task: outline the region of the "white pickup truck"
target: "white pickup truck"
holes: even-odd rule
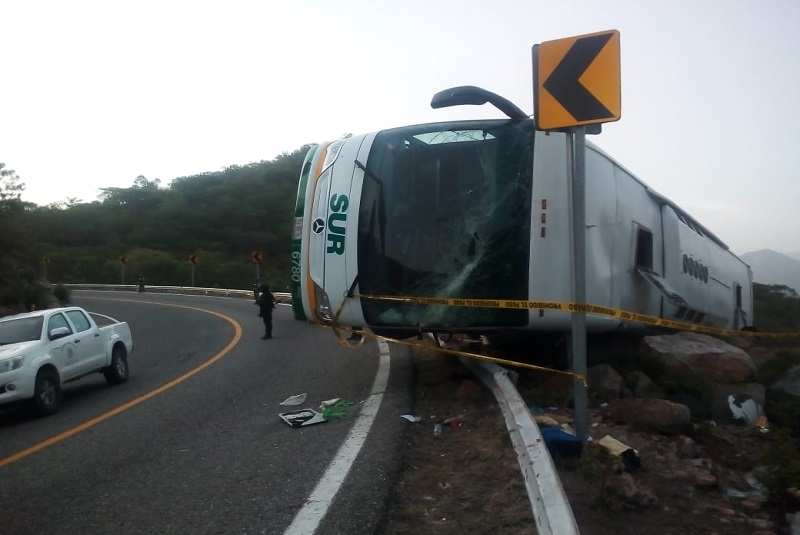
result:
[[[23,401],[38,415],[48,415],[56,412],[60,409],[63,384],[97,372],[102,372],[109,384],[119,384],[127,381],[129,373],[127,356],[133,349],[132,335],[128,324],[103,315],[95,315],[102,319],[103,326],[99,326],[92,315],[80,307],[73,306],[31,312],[0,318],[0,405]]]

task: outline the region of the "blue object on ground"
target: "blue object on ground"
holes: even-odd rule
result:
[[[581,455],[583,447],[582,441],[578,438],[570,434],[558,427],[542,427],[540,430],[551,456],[555,459],[562,457],[572,457]]]

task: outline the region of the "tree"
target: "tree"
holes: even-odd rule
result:
[[[37,282],[37,267],[29,251],[29,227],[25,224],[26,208],[30,203],[21,202],[20,196],[25,187],[14,170],[8,169],[4,163],[0,163],[0,236],[0,297],[0,307],[12,310],[43,302],[42,288]]]
[[[7,202],[20,201],[20,197],[25,188],[25,184],[21,182],[21,181],[15,170],[7,169],[6,164],[0,162],[0,202],[4,208]]]
[[[80,204],[84,204],[84,201],[82,199],[75,197],[66,197],[64,200],[53,202],[47,205],[46,208],[56,210],[64,210],[78,206]]]

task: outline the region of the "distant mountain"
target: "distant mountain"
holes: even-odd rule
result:
[[[800,261],[800,251],[796,251],[798,252],[790,253],[787,255],[789,256],[799,261]]]
[[[754,282],[771,285],[776,284],[789,286],[800,294],[800,258],[794,258],[790,256],[767,249],[746,253],[741,255],[742,260],[752,267]]]

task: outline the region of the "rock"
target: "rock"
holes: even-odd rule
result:
[[[626,503],[639,507],[649,507],[658,504],[658,499],[650,488],[638,486],[633,476],[625,472],[621,474],[613,475],[608,478],[606,484],[606,490],[611,494],[620,498]]]
[[[756,372],[755,364],[750,356],[742,350],[713,337],[698,333],[683,332],[672,335],[647,336],[643,340],[642,357],[664,366],[667,370],[680,375],[687,375],[709,381],[727,383],[741,383],[755,380]]]
[[[779,390],[793,396],[800,397],[800,366],[795,366],[789,370],[782,378],[771,385],[770,389],[775,390]]]
[[[800,433],[800,366],[796,366],[788,371],[782,378],[771,385],[767,389],[764,410],[769,421],[778,425],[789,428],[794,433]]]
[[[662,389],[655,384],[644,372],[638,370],[628,373],[625,378],[626,385],[630,390],[632,394],[632,397],[645,398],[663,398],[665,394]]]
[[[604,417],[633,427],[640,430],[661,433],[667,435],[675,435],[684,434],[690,430],[690,412],[687,406],[660,399],[624,398],[610,402],[601,412]]]
[[[690,438],[684,435],[680,435],[675,438],[676,451],[678,458],[685,459],[689,459],[696,458],[698,454],[697,444]]]
[[[588,397],[593,403],[597,404],[614,400],[619,398],[623,383],[622,377],[608,364],[603,364],[590,367],[587,371]]]
[[[760,510],[762,507],[762,503],[758,501],[749,499],[746,499],[739,502],[740,507],[748,511],[754,512]]]
[[[763,365],[771,360],[775,355],[775,351],[770,348],[756,346],[743,348],[751,357],[757,369],[760,369]]]
[[[691,478],[696,487],[701,488],[713,488],[718,485],[718,481],[717,477],[712,474],[708,472],[696,471],[698,472],[693,472]]]

